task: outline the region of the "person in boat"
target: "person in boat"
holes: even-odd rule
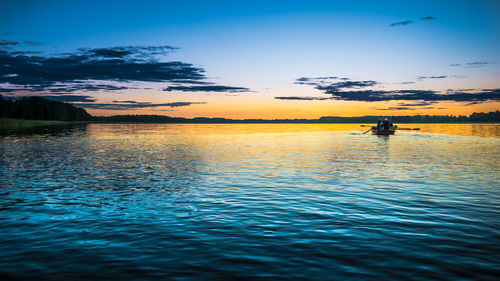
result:
[[[388,119],[387,118],[382,121],[383,122],[382,125],[382,130],[388,130],[390,125],[390,123]]]
[[[379,119],[377,122],[377,127],[376,125],[377,130],[380,130],[382,126],[383,122],[383,121]]]

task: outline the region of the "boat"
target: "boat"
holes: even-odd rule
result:
[[[365,134],[371,131],[373,135],[394,135],[397,129],[398,130],[420,130],[420,128],[402,128],[395,125],[390,121],[386,119],[382,120],[378,120],[377,125],[375,126],[370,126],[372,127],[363,133],[364,134]],[[371,127],[368,125],[361,125],[361,127]]]
[[[387,129],[377,129],[376,125],[375,127],[374,125],[371,130],[372,134],[377,135],[392,135],[396,132],[397,128],[397,125],[395,125]]]
[[[392,123],[392,122],[387,119],[383,119],[385,120],[378,120],[377,125],[378,126],[372,126],[371,129],[372,134],[377,135],[394,135],[398,127]]]

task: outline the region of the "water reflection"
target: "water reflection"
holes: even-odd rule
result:
[[[400,127],[421,128],[420,133],[431,133],[435,134],[456,135],[468,136],[487,137],[500,137],[500,124],[463,124],[457,123],[459,124],[401,124]]]
[[[15,128],[17,129],[11,131],[7,130],[0,130],[0,137],[11,136],[20,136],[43,135],[59,135],[70,134],[77,131],[85,131],[88,125],[87,123],[80,123],[76,124],[71,124],[55,125],[41,126],[29,127],[24,129],[20,128]]]
[[[203,124],[91,124],[84,130],[74,130],[57,134],[11,135],[0,138],[0,277],[38,279],[43,277],[62,280],[83,278],[106,279],[288,279],[292,280],[367,279],[399,280],[404,279],[495,279],[498,271],[500,196],[498,185],[500,178],[500,139],[498,134],[485,137],[483,131],[498,132],[494,125],[464,125],[477,128],[463,129],[447,125],[420,125],[421,131],[402,131],[388,137],[363,134],[359,124],[326,125],[278,124]]]

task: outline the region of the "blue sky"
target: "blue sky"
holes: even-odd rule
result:
[[[149,113],[182,116],[263,117],[317,117],[325,115],[355,115],[376,113],[407,114],[425,113],[440,114],[466,113],[498,109],[498,91],[488,92],[482,99],[469,96],[447,99],[431,96],[405,98],[406,93],[387,93],[391,91],[410,90],[433,91],[438,95],[449,89],[459,93],[500,89],[500,34],[500,1],[203,1],[1,1],[0,39],[12,42],[37,41],[40,45],[19,44],[8,49],[11,55],[14,50],[34,50],[43,52],[36,56],[54,57],[83,48],[107,48],[121,46],[170,46],[178,48],[155,56],[158,61],[180,61],[202,69],[205,81],[217,85],[228,86],[227,91],[163,91],[172,80],[159,81],[130,80],[135,87],[111,92],[102,90],[90,91],[73,90],[64,94],[90,96],[98,104],[129,100],[154,104],[166,104],[170,102],[194,102],[186,107],[128,107],[124,105],[114,110],[93,106],[88,109],[93,114]],[[377,81],[369,87],[332,88],[342,93],[325,90],[325,84],[297,84],[296,80],[302,77],[312,78],[325,77],[349,78],[349,81]],[[9,95],[47,95],[47,90],[39,87],[28,92],[10,90]],[[362,99],[361,94],[389,95],[393,98],[376,99]],[[318,100],[279,99],[275,97],[314,97]],[[30,83],[17,79],[16,86],[33,87]],[[6,78],[2,87],[12,89],[12,81]],[[346,91],[357,96],[356,100],[343,98]],[[333,80],[321,82],[332,86],[344,80]],[[124,80],[118,77],[106,77],[113,83]],[[6,69],[4,75],[14,75],[11,69]],[[414,106],[399,106],[413,100]],[[232,87],[248,89],[235,92]]]

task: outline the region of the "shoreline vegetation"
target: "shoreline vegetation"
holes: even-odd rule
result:
[[[500,110],[487,113],[473,113],[469,116],[435,115],[391,116],[377,116],[343,117],[326,116],[316,119],[236,119],[200,117],[192,118],[173,117],[158,115],[129,115],[99,116],[92,116],[83,109],[68,103],[50,100],[40,97],[27,97],[17,100],[4,99],[0,94],[0,132],[7,132],[28,131],[47,127],[94,123],[156,123],[161,124],[165,123],[208,124],[291,124],[295,123],[306,124],[364,123],[372,124],[379,119],[387,118],[396,123],[500,123]]]
[[[261,124],[272,123],[285,124],[290,123],[313,124],[354,124],[363,123],[374,124],[377,120],[386,118],[396,123],[500,123],[500,111],[485,113],[474,113],[469,116],[435,115],[392,116],[372,116],[350,117],[337,117],[327,116],[316,119],[237,119],[215,118],[200,117],[190,118],[173,117],[158,115],[117,115],[105,117],[99,116],[94,117],[92,123],[183,123],[206,124],[221,124],[225,123],[244,124]]]

